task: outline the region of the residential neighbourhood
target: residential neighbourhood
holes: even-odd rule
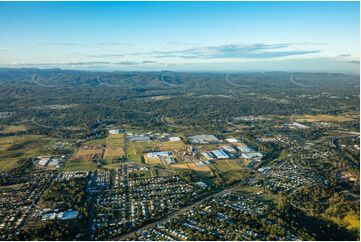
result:
[[[79,238],[87,236],[92,240],[123,239],[152,240],[297,240],[304,236],[285,223],[266,218],[277,212],[282,197],[286,196],[293,207],[306,211],[315,211],[319,208],[308,210],[300,194],[314,187],[328,188],[332,183],[329,179],[309,168],[300,164],[300,159],[306,163],[312,160],[331,159],[335,148],[343,149],[351,154],[359,152],[359,146],[355,145],[350,138],[338,140],[336,144],[325,150],[317,148],[320,144],[309,142],[304,143],[295,133],[279,132],[275,137],[258,135],[250,139],[233,136],[218,136],[205,134],[181,137],[171,133],[135,133],[122,130],[109,130],[108,143],[82,146],[79,150],[83,149],[87,155],[84,161],[95,164],[87,169],[68,169],[66,163],[75,158],[71,156],[59,155],[45,155],[33,158],[32,163],[38,171],[26,177],[19,177],[20,181],[31,180],[15,187],[1,188],[2,195],[1,208],[2,223],[0,225],[2,239],[17,239],[22,228],[49,222],[74,223],[82,228],[73,235]],[[56,197],[52,190],[64,183],[68,188],[84,190],[76,202],[66,203],[66,198]],[[120,152],[115,154],[126,154],[141,158],[137,162],[124,159],[109,166],[107,160],[110,150]],[[287,148],[287,154],[269,164],[268,144]],[[338,173],[338,178],[353,185],[357,180],[352,173]],[[230,184],[235,181],[239,181],[235,187],[226,192],[217,183],[220,179]],[[263,230],[255,229],[254,223],[261,223],[269,229],[280,232],[267,233]],[[252,218],[239,228],[239,221],[244,215]],[[227,232],[226,226],[232,227],[232,233]],[[82,153],[77,153],[77,159],[84,157]],[[12,177],[3,172],[4,179]],[[49,200],[57,198],[58,202],[54,203]],[[89,230],[88,236],[83,231]],[[307,157],[299,154],[307,153]]]

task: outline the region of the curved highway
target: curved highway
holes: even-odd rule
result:
[[[230,74],[227,74],[225,78],[226,82],[229,84],[233,86],[240,87],[249,87],[249,85],[243,85],[234,83],[231,81],[229,79]]]
[[[37,85],[44,87],[52,87],[52,88],[57,86],[55,85],[51,85],[43,84],[39,82],[39,76],[36,74],[35,73],[32,77],[32,82],[36,84]],[[36,81],[35,79],[36,75],[38,77]]]

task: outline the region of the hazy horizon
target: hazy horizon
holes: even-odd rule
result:
[[[359,73],[359,2],[152,2],[1,2],[0,7],[0,30],[2,34],[0,41],[0,67],[26,67],[49,68],[101,71],[159,71],[164,70],[179,71],[260,72],[267,71],[353,73]]]

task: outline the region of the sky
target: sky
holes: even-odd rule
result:
[[[0,2],[0,67],[28,67],[97,70],[123,70],[158,71],[163,70],[186,71],[293,71],[359,73],[360,59],[360,2]]]

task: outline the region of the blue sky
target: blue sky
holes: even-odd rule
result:
[[[360,32],[359,17],[359,2],[0,2],[0,65],[10,67],[57,67],[69,69],[112,70],[142,70],[219,71],[292,71],[359,72]]]

